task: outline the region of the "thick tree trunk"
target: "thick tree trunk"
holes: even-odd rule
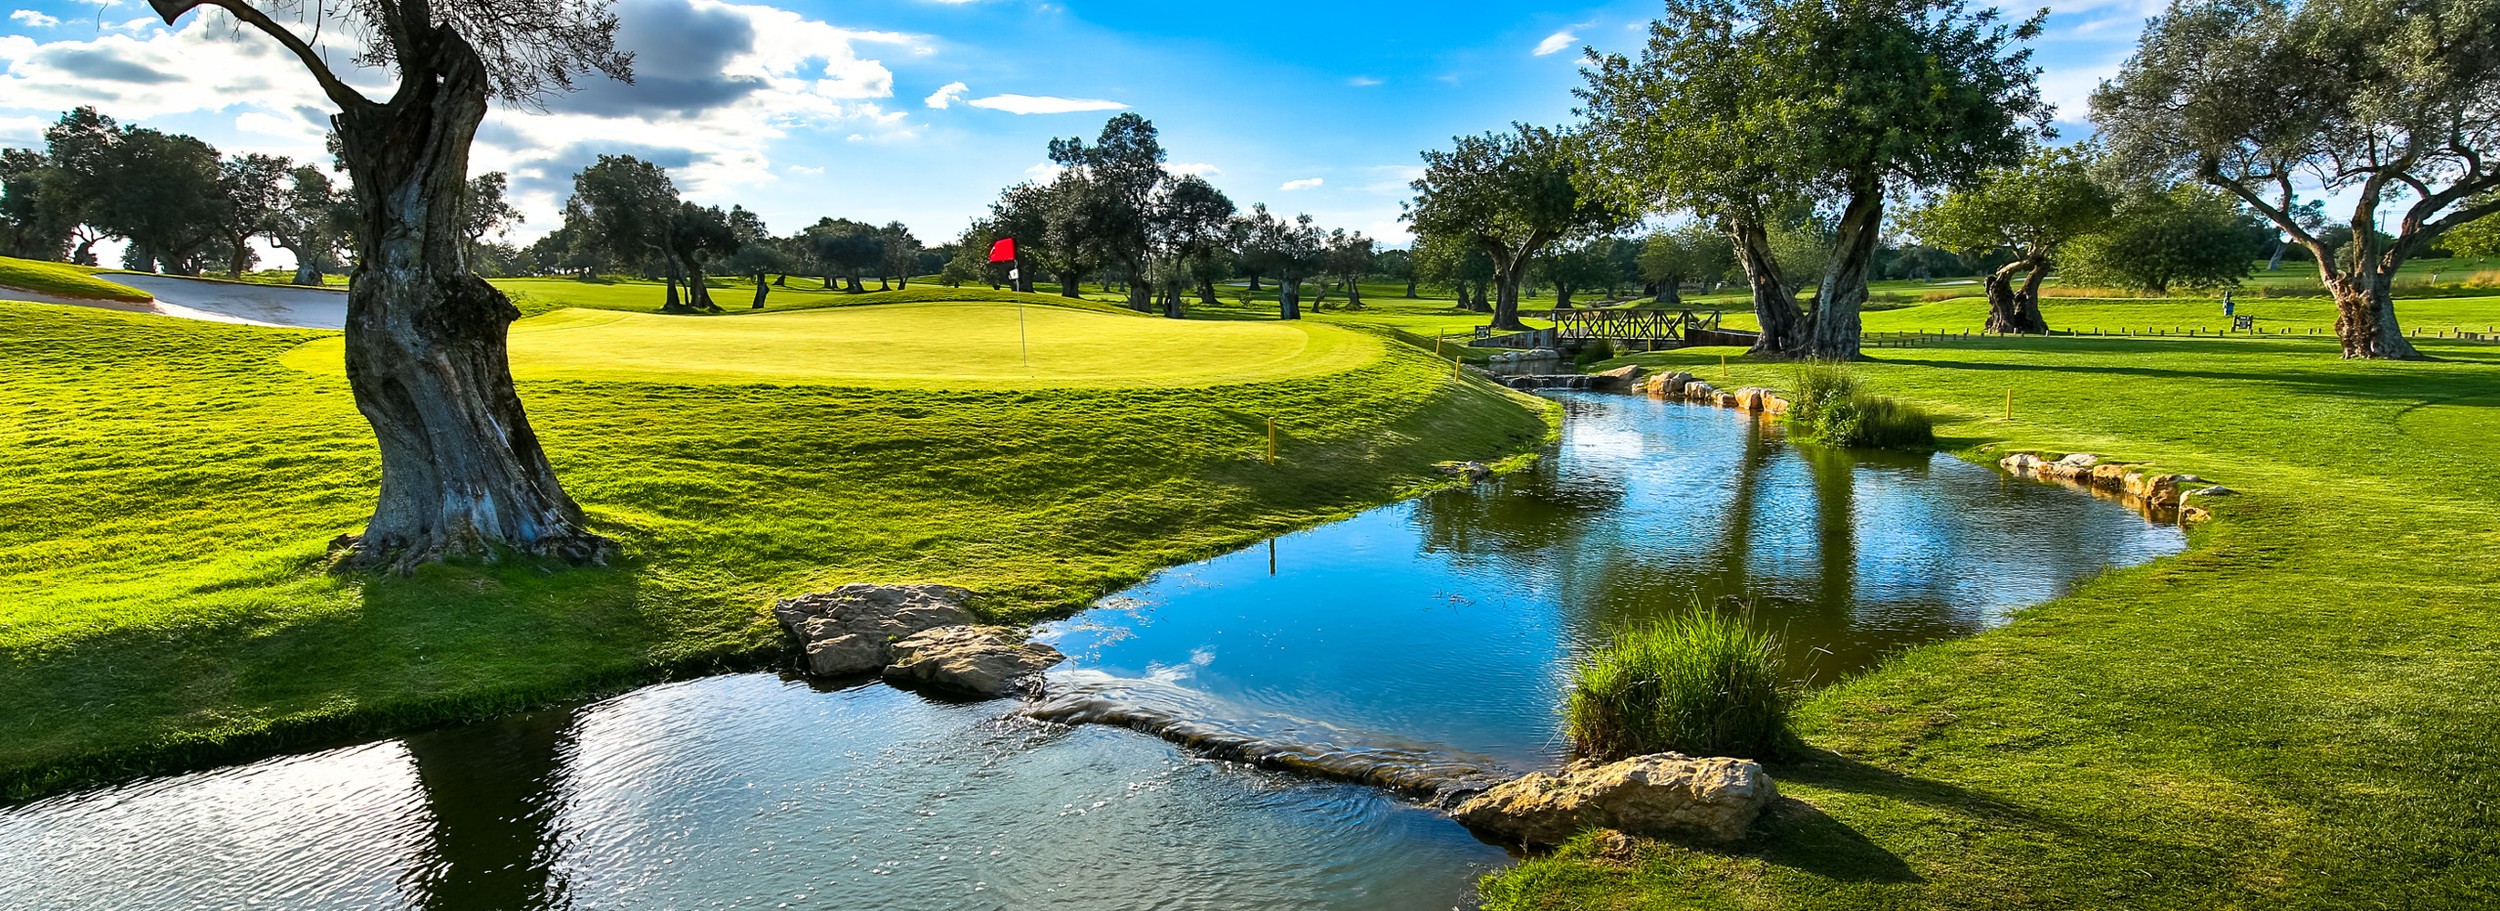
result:
[[[1298,281],[1287,279],[1280,279],[1277,283],[1280,319],[1287,320],[1297,320],[1301,318],[1301,312],[1298,288]]]
[[[1735,255],[1747,277],[1760,334],[1750,353],[1781,357],[1795,356],[1805,345],[1805,319],[1796,302],[1794,289],[1782,274],[1770,247],[1766,228],[1760,223],[1730,219],[1727,227]]]
[[[1197,278],[1197,290],[1202,306],[1215,306],[1218,302],[1216,287],[1211,276],[1202,275]]]
[[[585,531],[582,510],[564,493],[543,453],[511,380],[506,351],[507,326],[520,315],[504,294],[471,273],[463,257],[458,205],[467,177],[468,147],[486,110],[487,77],[475,52],[447,27],[435,30],[426,57],[400,61],[408,82],[390,105],[351,108],[335,118],[362,223],[345,327],[346,370],[354,400],[377,434],[382,466],[378,504],[350,560],[354,565],[409,568],[446,557],[493,558],[504,551],[598,562],[613,550],[608,541]]]
[[[243,235],[232,239],[228,278],[235,280],[240,279],[249,252],[248,245],[249,235]]]
[[[2290,244],[2287,240],[2279,239],[2268,262],[2267,271],[2280,271]]]
[[[1261,278],[1258,273],[1253,272],[1248,274],[1248,291],[1255,293],[1262,290],[1259,279]]]
[[[2046,268],[2044,262],[2032,259],[2019,259],[1996,270],[1983,280],[1990,308],[1983,331],[2001,334],[2044,334],[2048,330],[2036,303],[2037,285]],[[2013,276],[2018,272],[2026,272],[2029,276],[2019,292],[2014,286]]]
[[[2045,334],[2050,331],[2039,303],[2039,289],[2049,270],[2049,263],[2045,258],[2035,262],[2015,296],[2018,319],[2038,333]]]
[[[1418,283],[1416,279],[1411,278],[1407,280],[1404,296],[1407,299],[1416,299],[1418,296]]]
[[[1346,310],[1361,309],[1363,305],[1359,283],[1350,280],[1347,284],[1347,297]]]
[[[1883,198],[1881,185],[1869,180],[1854,188],[1840,218],[1833,256],[1817,294],[1805,355],[1820,360],[1855,360],[1860,354],[1861,313],[1868,294],[1868,278],[1880,238]]]
[[[1556,293],[1555,309],[1572,309],[1573,305],[1572,300],[1575,291],[1568,286],[1557,285],[1555,289]]]
[[[1520,278],[1515,268],[1497,271],[1494,283],[1496,288],[1491,327],[1498,331],[1523,331],[1527,328],[1518,316],[1519,306]]]
[[[2355,272],[2329,278],[2326,283],[2338,307],[2336,330],[2341,342],[2344,357],[2354,359],[2425,359],[2423,355],[2405,338],[2395,316],[2389,285],[2392,269],[2387,272]]]

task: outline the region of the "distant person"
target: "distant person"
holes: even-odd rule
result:
[[[2231,290],[2225,290],[2222,299],[2224,309],[2224,313],[2226,317],[2235,315],[2235,306]]]

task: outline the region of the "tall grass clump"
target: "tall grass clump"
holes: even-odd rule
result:
[[[1796,396],[1786,416],[1793,431],[1806,438],[1830,445],[1861,448],[1925,448],[1934,446],[1933,419],[1927,412],[1913,405],[1865,391],[1855,375],[1842,365],[1807,364],[1799,368],[1795,381]]]
[[[1740,616],[1704,610],[1622,630],[1610,646],[1581,663],[1566,709],[1568,734],[1576,756],[1605,762],[1668,750],[1697,756],[1770,757],[1781,753],[1789,742],[1790,695],[1777,669],[1773,637],[1753,631]]]

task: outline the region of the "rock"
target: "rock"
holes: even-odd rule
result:
[[[1691,374],[1678,371],[1658,375],[1650,378],[1644,389],[1651,395],[1665,397],[1680,397],[1686,385],[1694,380]]]
[[[1686,399],[1694,401],[1709,401],[1714,400],[1719,391],[1711,384],[1696,379],[1688,382],[1682,388],[1682,394]]]
[[[2185,495],[2199,497],[2216,497],[2237,495],[2237,491],[2227,487],[2216,485],[2186,491]]]
[[[1715,395],[1714,403],[1721,407],[1728,408],[1738,407],[1738,398],[1734,393],[1720,392]]]
[[[2140,484],[2141,475],[2121,465],[2109,464],[2099,464],[2092,469],[2089,476],[2090,483],[2094,486],[2110,490],[2122,490],[2130,485],[2131,481]]]
[[[1786,414],[1793,406],[1788,399],[1775,395],[1766,395],[1762,402],[1762,412],[1767,415],[1777,416]]]
[[[2037,474],[2044,463],[2036,454],[2025,452],[2011,454],[2003,458],[2000,463],[2001,467],[2009,472],[2017,474]]]
[[[1644,369],[1637,365],[1627,365],[1598,373],[1593,375],[1593,382],[1598,388],[1609,389],[1630,389]]]
[[[1761,412],[1765,410],[1765,401],[1771,394],[1769,390],[1759,387],[1742,387],[1734,393],[1737,401],[1736,407],[1749,412]]]
[[[826,592],[782,600],[774,608],[776,618],[803,643],[809,673],[824,676],[841,676],[875,671],[890,663],[892,642],[924,630],[973,622],[974,617],[965,606],[973,595],[966,589],[943,585],[891,585],[851,584]]]
[[[1589,829],[1610,828],[1641,835],[1678,836],[1720,841],[1739,839],[1777,795],[1772,781],[1756,761],[1725,758],[1691,758],[1675,753],[1658,753],[1608,764],[1576,763],[1557,774],[1535,773],[1505,782],[1459,805],[1451,815],[1468,827],[1518,843],[1555,846]]]
[[[963,625],[942,627],[918,632],[892,644],[892,662],[884,668],[883,676],[891,682],[922,684],[963,694],[999,698],[1028,690],[1035,675],[1065,659],[1064,655],[1047,645],[1014,641],[1006,628]]]

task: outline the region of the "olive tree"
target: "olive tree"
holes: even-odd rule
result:
[[[456,554],[490,558],[505,550],[584,561],[603,559],[613,546],[592,532],[548,463],[511,380],[505,338],[519,312],[504,295],[468,269],[462,208],[470,147],[492,97],[523,105],[569,87],[587,71],[630,79],[630,56],[615,49],[616,19],[605,0],[560,0],[523,4],[478,0],[343,0],[335,4],[307,4],[299,0],[149,0],[168,25],[199,7],[217,10],[283,46],[301,63],[335,106],[340,161],[352,178],[360,223],[345,335],[346,371],[356,404],[376,432],[383,466],[377,506],[351,560],[403,569]],[[365,38],[357,63],[395,71],[398,85],[383,99],[371,98],[334,73],[329,58],[306,37],[325,22]]]
[[[2406,260],[2427,251],[2448,230],[2500,211],[2500,199],[2477,196],[2500,186],[2500,4],[2489,0],[2175,0],[2148,26],[2132,59],[2093,94],[2093,117],[2117,157],[2130,170],[2189,176],[2231,194],[2310,251],[2338,308],[2337,332],[2347,358],[2418,358],[2420,353],[2402,336],[2389,286]],[[2351,246],[2340,257],[2296,210],[2301,190],[2348,197]],[[2396,205],[2394,232],[2382,233],[2381,212]]]
[[[1581,93],[1594,147],[1591,181],[1605,195],[1654,208],[1687,208],[1726,224],[1747,272],[1764,333],[1756,351],[1813,358],[1855,358],[1868,280],[1880,245],[1886,201],[1900,191],[1963,184],[1986,168],[2017,163],[2050,118],[2025,43],[2039,34],[2044,15],[2010,24],[1994,8],[1974,9],[1964,0],[1671,0],[1638,62],[1621,56],[1592,57]],[[1780,268],[1768,237],[1772,218],[1799,200],[1831,200],[1833,244],[1805,313],[1793,301],[1802,277]]]
[[[1420,234],[1459,238],[1484,253],[1494,269],[1493,329],[1516,331],[1526,329],[1519,317],[1519,290],[1530,263],[1561,241],[1612,231],[1628,220],[1628,213],[1604,195],[1584,192],[1574,181],[1583,169],[1577,146],[1564,135],[1542,127],[1516,125],[1512,131],[1457,137],[1453,149],[1424,152],[1425,175],[1411,184],[1416,193],[1402,217]]]
[[[1984,279],[1989,308],[1984,330],[1999,333],[2046,333],[2049,328],[2038,304],[2038,288],[2064,248],[2078,238],[2100,230],[2110,219],[2119,196],[2092,177],[2086,152],[2071,148],[2042,150],[2019,167],[1988,169],[1970,186],[1941,196],[1904,219],[1910,231],[1925,242],[1974,258],[2003,250],[2013,258]],[[2013,283],[2016,275],[2023,276],[2018,290]]]

